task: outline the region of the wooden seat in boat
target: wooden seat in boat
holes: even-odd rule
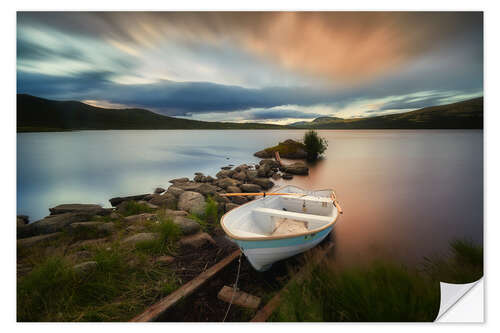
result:
[[[253,212],[255,216],[255,223],[259,225],[259,229],[264,233],[270,235],[278,235],[274,233],[277,232],[280,234],[285,231],[287,235],[296,229],[296,233],[303,233],[318,228],[331,222],[333,217],[329,216],[325,216],[301,213],[261,207],[253,209]],[[278,232],[279,222],[287,219],[287,223],[282,226]]]

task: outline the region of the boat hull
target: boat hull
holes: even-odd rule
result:
[[[259,271],[265,271],[269,269],[274,262],[288,258],[306,251],[312,248],[321,242],[332,230],[333,226],[332,226],[313,234],[303,235],[289,238],[265,240],[244,240],[232,239],[240,248],[254,268]]]

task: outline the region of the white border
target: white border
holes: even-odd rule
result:
[[[485,281],[487,293],[486,302],[485,325],[429,324],[325,324],[330,327],[314,327],[318,329],[352,331],[363,329],[383,332],[392,331],[399,332],[403,329],[407,332],[438,329],[469,332],[478,328],[499,328],[499,316],[495,314],[500,307],[498,303],[498,286],[500,282],[497,265],[492,258],[494,253],[498,253],[498,241],[500,217],[497,211],[492,210],[499,205],[494,189],[500,188],[499,179],[500,164],[498,155],[500,106],[498,100],[498,90],[500,86],[498,69],[500,58],[498,36],[500,31],[497,1],[435,1],[423,0],[416,2],[391,1],[381,0],[373,2],[355,0],[331,2],[313,0],[303,1],[268,1],[256,0],[245,3],[225,0],[164,2],[147,0],[135,1],[125,0],[113,3],[93,0],[78,2],[46,0],[42,1],[21,1],[4,3],[0,12],[2,28],[0,31],[2,35],[2,86],[0,90],[2,105],[2,164],[2,196],[4,229],[2,233],[2,261],[4,270],[1,276],[2,296],[2,328],[6,331],[15,330],[44,332],[70,331],[107,330],[134,331],[145,329],[149,331],[182,330],[236,331],[241,332],[260,330],[303,330],[305,324],[253,325],[239,325],[171,324],[167,325],[87,324],[15,324],[15,240],[13,236],[15,232],[14,217],[16,209],[15,200],[16,181],[15,112],[15,62],[15,10],[229,10],[412,10],[485,10],[485,28],[485,172]]]

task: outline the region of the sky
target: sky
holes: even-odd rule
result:
[[[483,95],[483,14],[479,12],[17,12],[17,92],[58,100],[77,100],[96,106],[114,108],[144,108],[164,115],[209,121],[258,122],[286,124],[298,121],[309,121],[321,116],[331,116],[344,118],[367,117],[410,111],[424,107],[451,103]]]

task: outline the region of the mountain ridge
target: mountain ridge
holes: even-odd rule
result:
[[[444,105],[428,107],[413,111],[403,113],[372,117],[347,119],[325,116],[317,118],[310,122],[299,122],[288,125],[280,125],[256,123],[207,122],[166,116],[144,109],[137,108],[113,109],[97,107],[77,101],[58,101],[46,99],[26,94],[17,94],[17,132],[68,131],[77,130],[164,129],[483,129],[483,96],[468,100]]]

